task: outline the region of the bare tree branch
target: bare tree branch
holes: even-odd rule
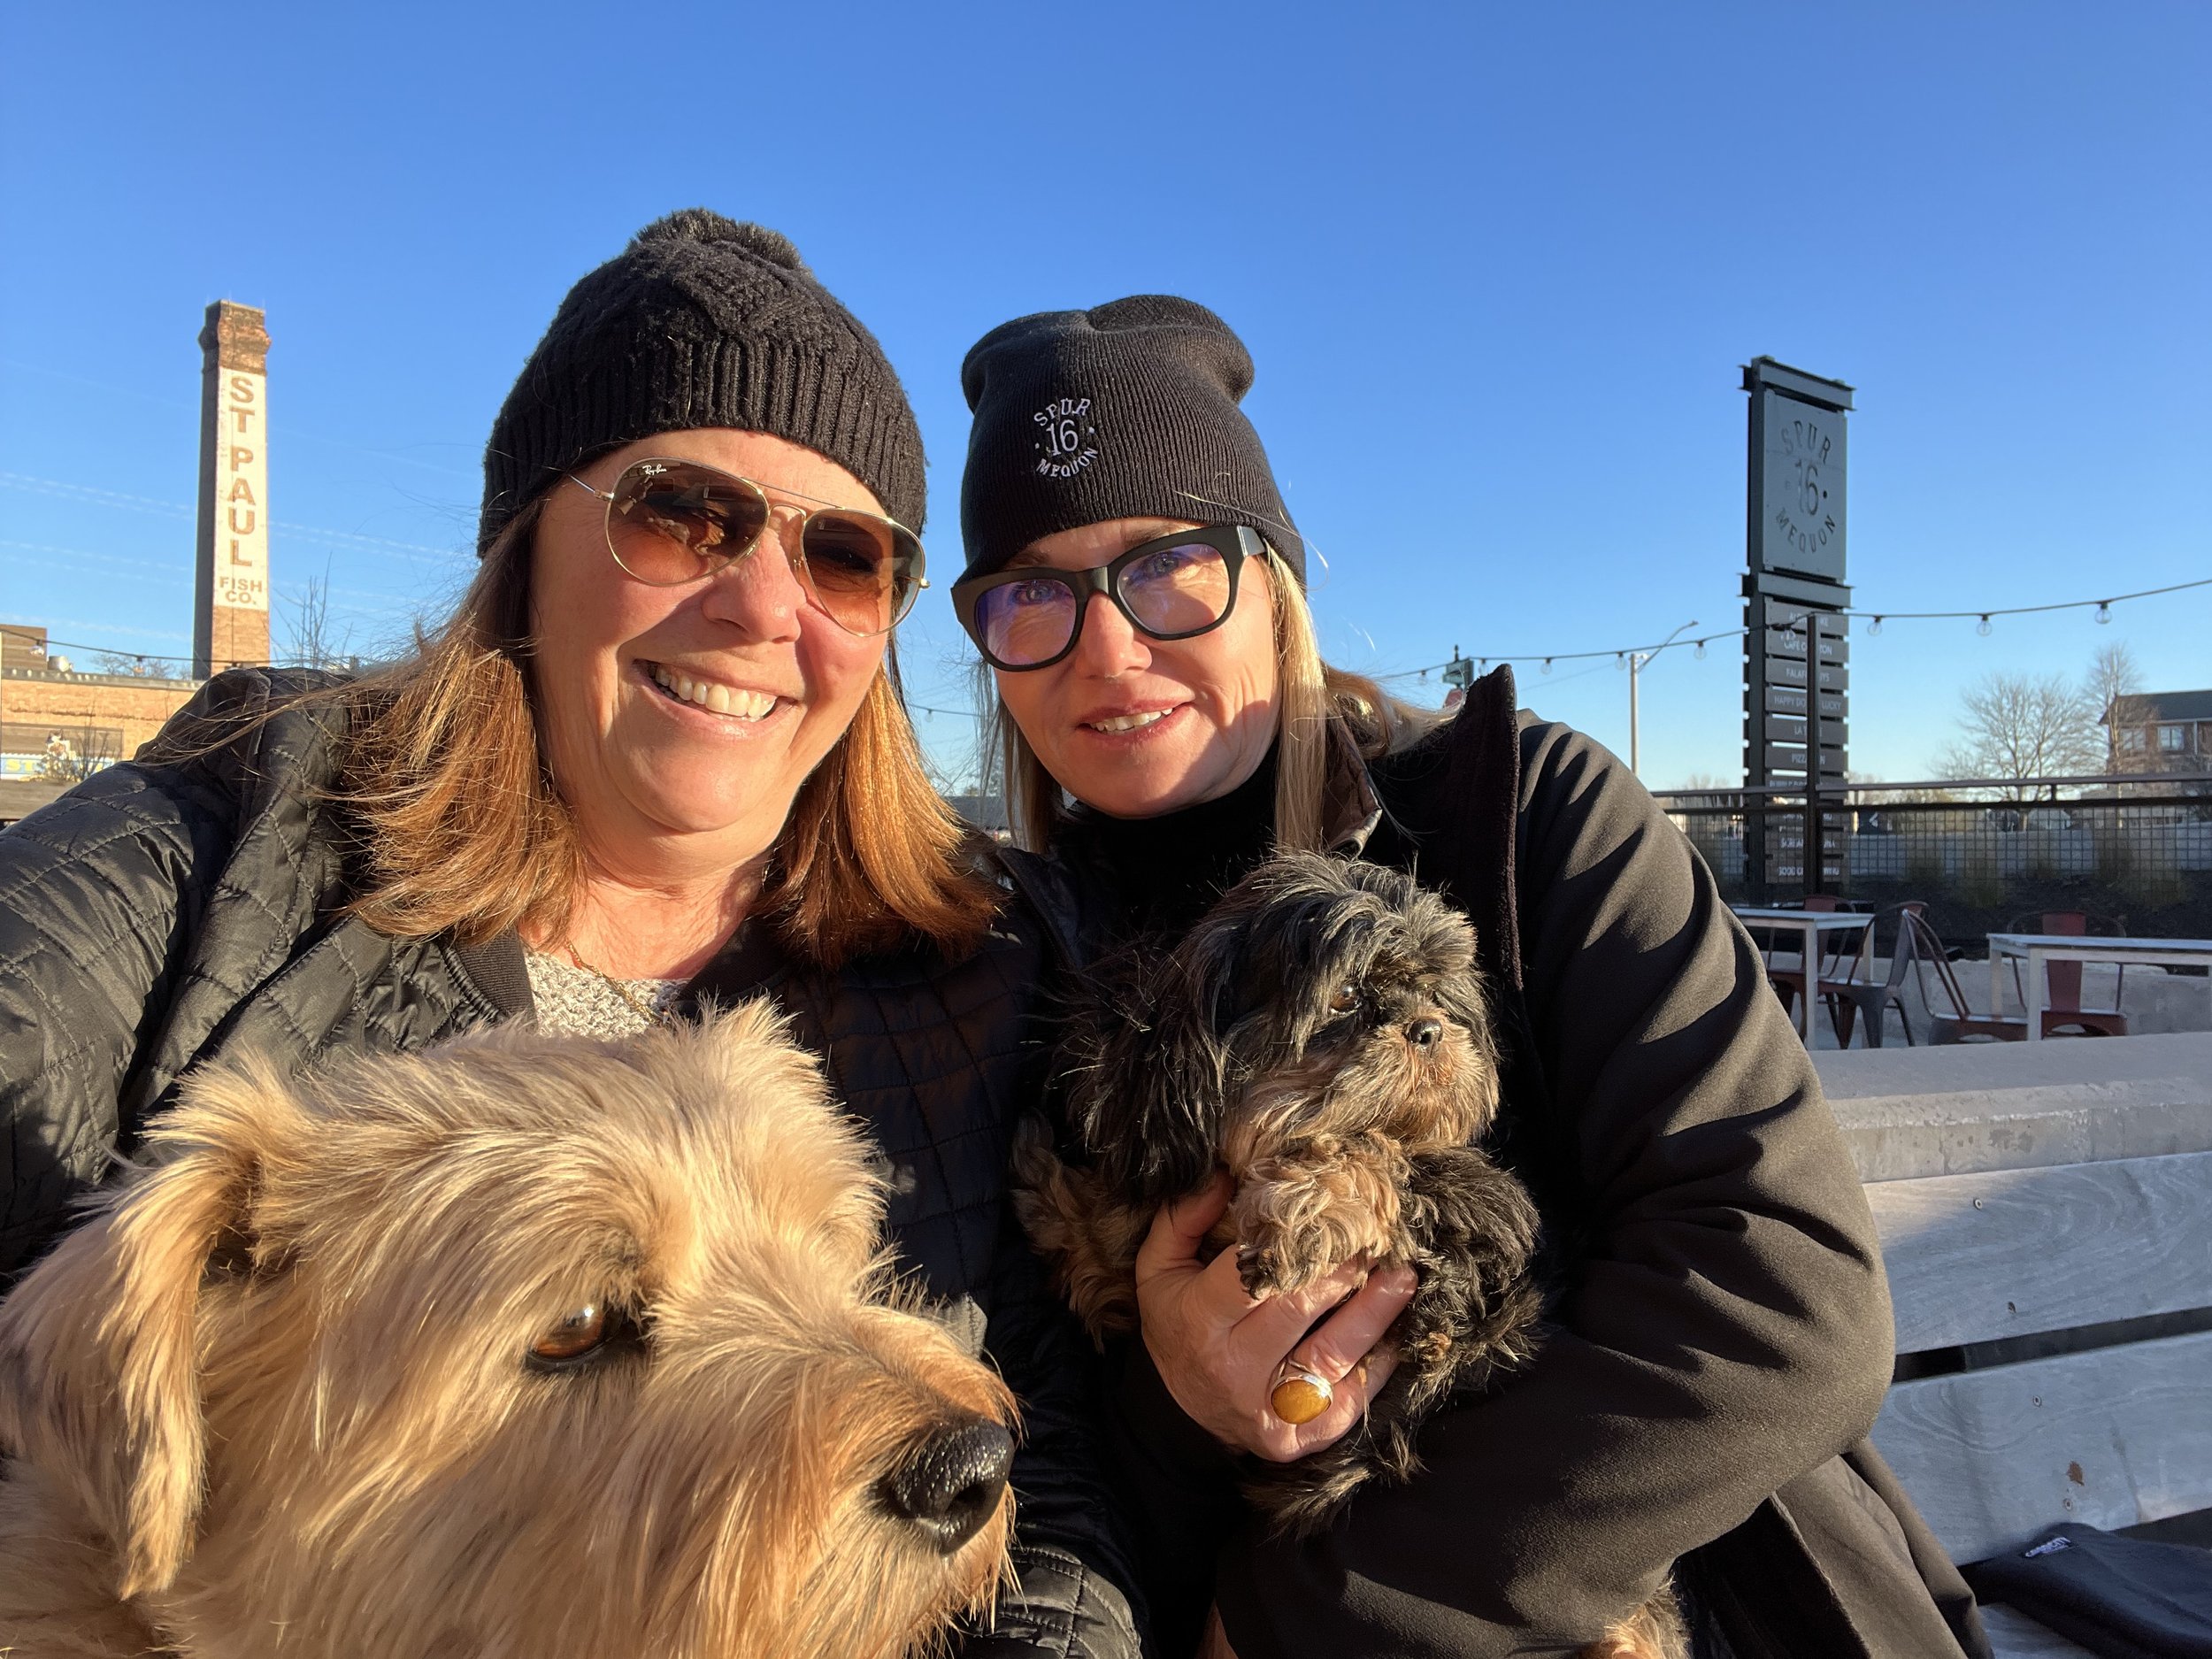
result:
[[[2093,694],[2074,686],[2062,675],[2035,676],[1991,673],[1962,693],[1961,739],[1945,756],[1939,764],[1955,777],[2019,780],[2100,772],[2107,760],[2096,722],[2101,710],[2092,702]],[[2014,790],[2014,799],[2026,799],[2027,790]]]
[[[331,670],[345,670],[349,665],[351,628],[335,628],[329,612],[327,573],[322,578],[310,578],[299,597],[290,602],[286,625],[286,659],[290,664]]]
[[[2134,696],[2141,688],[2141,674],[2139,662],[2125,641],[2114,640],[2097,649],[2085,679],[2085,695],[2093,703],[2102,726],[2101,739],[2107,770],[2115,773],[2140,768],[2147,757],[2139,731],[2134,733],[2138,747],[2130,751],[2124,734],[2130,727],[2139,727],[2145,717]]]

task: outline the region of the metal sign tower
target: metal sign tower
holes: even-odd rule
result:
[[[1747,873],[1755,892],[1767,884],[1799,884],[1809,894],[1842,879],[1842,837],[1828,841],[1839,821],[1816,808],[1822,792],[1842,789],[1847,774],[1848,665],[1846,569],[1846,416],[1852,407],[1852,387],[1791,368],[1763,355],[1743,368],[1743,389],[1749,394],[1746,604],[1746,787],[1750,789],[1802,788],[1808,807],[1802,818],[1759,814],[1762,828],[1747,839]]]

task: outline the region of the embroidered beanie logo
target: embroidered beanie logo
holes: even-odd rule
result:
[[[1233,331],[1210,310],[1179,296],[1133,296],[1086,310],[1041,313],[1011,320],[982,337],[963,361],[962,384],[973,419],[962,487],[962,525],[968,558],[963,580],[995,573],[1038,540],[1085,525],[1128,518],[1207,526],[1243,526],[1258,532],[1302,583],[1304,549],[1281,499],[1259,436],[1240,405],[1254,378],[1250,356]]]
[[[1093,402],[1089,397],[1062,396],[1033,413],[1032,420],[1041,432],[1033,446],[1038,455],[1034,470],[1040,477],[1065,480],[1084,470],[1098,458],[1097,429],[1088,419]]]

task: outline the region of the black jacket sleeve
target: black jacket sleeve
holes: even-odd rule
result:
[[[0,1151],[0,1277],[19,1272],[64,1224],[71,1201],[104,1179],[126,1125],[121,1100],[151,1016],[181,967],[200,869],[220,863],[225,828],[217,803],[157,787],[157,779],[134,765],[106,770],[0,835],[0,1118],[7,1130]]]
[[[1887,1381],[1892,1345],[1886,1291],[1868,1209],[1808,1057],[1768,986],[1758,957],[1686,840],[1617,760],[1570,730],[1525,723],[1517,851],[1526,1009],[1572,1175],[1583,1244],[1562,1293],[1555,1333],[1533,1364],[1493,1394],[1455,1407],[1424,1435],[1425,1472],[1407,1486],[1366,1490],[1330,1532],[1302,1546],[1239,1534],[1224,1553],[1217,1591],[1228,1633],[1242,1659],[1291,1655],[1502,1655],[1564,1652],[1591,1640],[1655,1591],[1671,1562],[1740,1523],[1770,1492],[1840,1452],[1871,1425]]]
[[[72,1199],[107,1178],[116,1151],[131,1151],[140,1123],[242,995],[282,960],[314,910],[314,895],[335,866],[335,854],[310,846],[334,719],[321,709],[281,707],[295,694],[336,682],[327,674],[245,668],[211,678],[139,759],[108,768],[0,834],[0,1278],[19,1272],[64,1225]]]
[[[1118,1503],[1105,1481],[1096,1374],[1087,1341],[1051,1289],[1008,1207],[1007,1225],[996,1252],[983,1346],[1020,1403],[1022,1431],[1010,1478],[1017,1502],[1012,1557],[1018,1584],[1001,1601],[986,1630],[966,1635],[958,1651],[972,1659],[1138,1659],[1142,1603]]]

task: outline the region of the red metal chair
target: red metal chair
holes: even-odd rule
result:
[[[2086,1035],[2124,1036],[2130,1032],[2127,1018],[2116,1007],[2124,984],[2124,964],[2116,983],[2114,1009],[2091,1010],[2081,1006],[2084,963],[2050,960],[2046,963],[2046,1003],[2040,1021],[2044,1038],[2070,1027]],[[2059,911],[2016,918],[2008,932],[2089,937],[2093,931],[2108,937],[2123,933],[2124,928],[2111,921],[2078,911]],[[2024,1010],[2027,1003],[2019,958],[2012,964],[2016,988]]]

